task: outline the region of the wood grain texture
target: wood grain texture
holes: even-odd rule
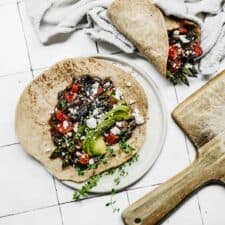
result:
[[[176,122],[187,135],[196,147],[197,149],[197,155],[195,161],[187,168],[174,177],[169,180],[162,185],[133,204],[123,212],[122,216],[126,225],[155,225],[167,215],[188,196],[197,189],[201,188],[204,184],[216,181],[220,181],[225,184],[225,93],[225,71],[223,71],[182,103],[173,111],[172,116]]]
[[[190,166],[174,177],[162,185],[143,197],[139,200],[133,204],[123,212],[122,216],[124,221],[126,225],[152,225],[156,224],[161,220],[189,195],[193,192],[198,189],[206,183],[215,180],[219,180],[223,178],[225,173],[225,132],[216,137],[200,149],[198,156],[194,162]]]

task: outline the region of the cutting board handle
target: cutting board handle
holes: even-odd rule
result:
[[[126,209],[122,214],[122,217],[126,225],[155,225],[160,221],[180,203],[184,199],[191,193],[200,187],[204,184],[211,179],[208,174],[205,167],[204,161],[196,159],[191,165],[177,175],[166,182],[148,194],[146,195]]]

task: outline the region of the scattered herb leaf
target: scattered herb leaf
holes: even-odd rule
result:
[[[79,176],[84,176],[84,172],[80,167],[76,167],[76,170]]]

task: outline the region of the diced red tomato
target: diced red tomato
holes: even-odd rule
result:
[[[111,133],[109,133],[106,137],[106,141],[108,145],[112,145],[116,143],[118,141],[119,137],[118,135],[115,135]]]
[[[73,93],[77,93],[78,91],[78,84],[74,83],[73,82],[72,87],[71,89]]]
[[[65,134],[73,130],[74,127],[73,124],[71,124],[65,129],[64,130]]]
[[[83,154],[79,157],[79,163],[82,165],[86,165],[90,162],[89,161],[90,158],[88,154],[85,153]]]
[[[63,122],[58,124],[55,126],[56,131],[64,135],[69,132],[73,130],[73,126],[74,127],[72,123],[69,123],[69,126],[66,128],[63,127]]]
[[[169,47],[169,49],[168,58],[172,60],[182,57],[183,57],[184,53],[182,49],[183,48],[178,47],[177,45],[173,45]]]
[[[60,121],[69,120],[69,117],[61,111],[60,110],[56,112],[56,118]]]
[[[182,61],[178,59],[174,59],[176,60],[169,61],[169,69],[171,73],[176,73],[180,70],[182,65]]]
[[[67,93],[69,92],[65,93],[65,97],[67,102],[69,103],[73,100],[74,96],[72,93]]]
[[[104,88],[103,87],[99,87],[97,93],[97,95],[101,95],[104,91]]]
[[[191,47],[192,51],[193,51],[195,56],[198,57],[199,57],[203,54],[203,50],[202,49],[198,43],[193,43]]]
[[[182,34],[186,34],[188,31],[185,27],[181,27],[179,30],[180,33]]]

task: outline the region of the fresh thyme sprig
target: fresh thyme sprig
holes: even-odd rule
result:
[[[125,170],[126,166],[127,165],[131,166],[132,164],[138,160],[138,155],[133,156],[128,162],[122,165],[117,168],[113,168],[103,172],[103,173],[96,175],[90,178],[81,188],[81,189],[75,191],[73,195],[73,199],[74,201],[78,201],[83,199],[89,196],[89,192],[95,187],[96,187],[99,181],[103,176],[112,175],[118,171],[119,171],[119,175],[114,180],[114,184],[115,186],[119,185],[120,181],[120,178],[128,175],[127,171]],[[115,190],[114,187],[113,190]]]
[[[121,211],[119,210],[121,209],[115,206],[116,202],[117,201],[112,198],[114,197],[116,193],[116,189],[113,188],[111,194],[110,199],[111,200],[104,205],[107,207],[111,206],[110,207],[112,208],[114,214],[115,213]]]

